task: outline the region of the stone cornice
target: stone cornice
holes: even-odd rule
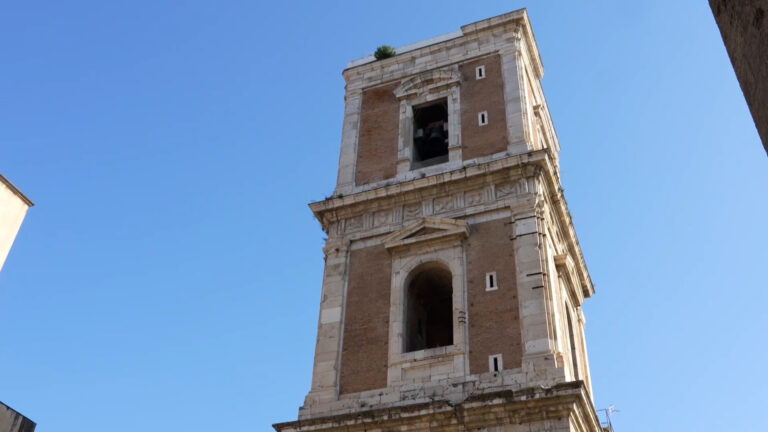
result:
[[[488,175],[496,172],[514,168],[522,168],[527,165],[545,164],[548,156],[544,150],[537,150],[482,164],[464,166],[462,168],[425,177],[345,196],[338,196],[309,204],[310,208],[326,230],[328,223],[336,219],[336,212],[344,208],[375,200],[396,196],[407,192],[425,190],[435,186]]]
[[[377,430],[422,431],[427,424],[430,431],[467,431],[508,424],[516,424],[555,419],[570,419],[580,426],[577,430],[589,432],[601,432],[600,423],[583,382],[577,381],[558,384],[549,388],[533,387],[515,391],[507,390],[480,394],[472,396],[457,404],[452,404],[447,401],[438,401],[384,409],[362,410],[345,414],[274,424],[274,429],[279,432],[353,432],[370,430],[375,427]]]
[[[404,74],[407,68],[400,68],[401,65],[410,64],[420,59],[435,53],[446,52],[455,47],[476,43],[478,37],[492,33],[500,27],[517,25],[516,39],[523,38],[536,75],[540,79],[543,75],[543,68],[538,50],[526,9],[521,9],[463,26],[460,32],[452,33],[446,38],[437,39],[436,43],[423,45],[419,43],[411,44],[419,48],[399,52],[396,56],[377,61],[370,57],[351,62],[349,67],[342,73],[348,84],[359,76],[372,77],[381,77],[384,81],[396,79],[398,74],[393,74],[392,70],[402,70]],[[475,55],[483,55],[506,49],[503,45],[494,44],[486,49],[473,49]],[[446,54],[444,64],[454,63],[456,60]],[[467,59],[467,49],[462,51],[462,61]],[[512,47],[516,44],[509,42],[508,46]],[[366,86],[376,84],[369,82]]]
[[[580,280],[584,297],[591,297],[595,292],[586,264],[580,244],[574,228],[573,221],[564,196],[559,177],[556,168],[551,164],[549,164],[549,169],[545,171],[550,175],[543,176],[546,180],[553,206],[557,212],[558,219],[564,231],[564,236],[572,253],[574,254],[575,264]],[[550,158],[547,162],[551,162]]]
[[[448,189],[461,189],[463,185],[474,181],[483,182],[494,176],[525,177],[537,172],[542,174],[554,212],[563,231],[568,248],[572,253],[584,296],[589,297],[595,292],[593,287],[566,202],[564,198],[557,169],[553,161],[550,149],[541,149],[481,164],[465,166],[459,169],[395,184],[350,195],[336,197],[309,204],[310,208],[322,226],[324,231],[328,233],[332,224],[351,215],[367,212],[373,212],[393,204],[385,204],[387,200],[400,202],[409,194],[420,196],[436,196]],[[507,174],[511,171],[518,174]]]

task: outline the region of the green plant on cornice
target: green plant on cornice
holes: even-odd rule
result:
[[[375,60],[380,60],[388,58],[393,56],[397,53],[394,48],[388,45],[381,45],[375,50],[374,54]]]

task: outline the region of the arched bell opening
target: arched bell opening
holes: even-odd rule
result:
[[[453,345],[453,326],[452,275],[450,271],[437,263],[426,263],[413,270],[407,280],[406,286],[405,323],[405,352],[409,352],[438,347]]]
[[[447,99],[440,100],[413,108],[413,149],[412,168],[419,168],[446,162],[448,161],[448,108]]]

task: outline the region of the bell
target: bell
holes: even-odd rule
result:
[[[428,146],[435,146],[444,144],[445,138],[442,123],[441,125],[431,128],[430,133],[426,141]]]

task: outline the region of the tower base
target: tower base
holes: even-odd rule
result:
[[[408,432],[413,431],[452,432],[474,431],[479,432],[532,432],[536,431],[557,432],[575,431],[584,432],[603,432],[583,382],[578,381],[559,384],[549,388],[534,387],[513,391],[502,391],[471,396],[460,403],[453,405],[446,401],[438,401],[402,406],[394,408],[376,409],[345,414],[274,424],[275,430],[279,432]]]

